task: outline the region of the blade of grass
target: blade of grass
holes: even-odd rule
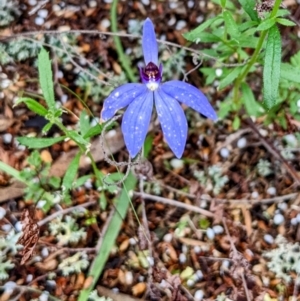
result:
[[[130,173],[126,180],[125,180],[123,188],[120,195],[117,199],[115,203],[115,208],[112,212],[110,217],[104,229],[106,229],[105,233],[103,233],[103,239],[100,241],[101,245],[97,255],[93,262],[90,270],[86,279],[90,279],[90,285],[81,291],[78,301],[87,301],[90,293],[96,284],[102,272],[111,250],[114,244],[128,209],[129,205],[131,201],[128,192],[134,189],[137,183],[137,179]]]
[[[28,186],[30,186],[30,182],[29,184],[23,177],[22,178],[19,171],[7,164],[1,161],[0,162],[0,170],[1,170],[11,176],[15,179],[21,182],[22,182]]]

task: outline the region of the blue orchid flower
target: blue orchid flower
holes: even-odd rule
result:
[[[118,110],[128,106],[124,114],[121,127],[125,142],[127,148],[131,157],[135,157],[141,149],[145,140],[149,126],[154,102],[159,120],[161,124],[164,137],[166,141],[177,158],[181,158],[186,144],[188,128],[186,118],[180,103],[182,103],[192,108],[207,117],[216,120],[217,116],[205,95],[195,87],[187,83],[176,80],[161,83],[162,77],[162,65],[158,65],[158,48],[153,23],[148,17],[144,23],[143,28],[142,45],[146,68],[140,68],[140,75],[142,83],[131,83],[125,84],[117,88],[105,99],[101,116],[102,120],[106,121],[113,117]]]

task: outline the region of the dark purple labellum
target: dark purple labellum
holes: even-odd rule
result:
[[[156,82],[160,82],[162,78],[161,75],[161,71],[154,63],[150,62],[143,70],[141,67],[140,71],[140,75],[143,83]]]

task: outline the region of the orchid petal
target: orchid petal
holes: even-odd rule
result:
[[[143,97],[143,94],[148,90],[146,86],[142,84],[130,83],[121,86],[112,91],[110,95],[104,100],[103,108],[101,114],[101,120],[105,121],[113,117],[117,111],[129,105],[132,101],[136,99],[140,101]]]
[[[178,101],[171,97],[162,90],[158,88],[158,90],[154,92],[155,98],[155,104],[160,123],[161,123],[163,133],[165,139],[177,158],[181,158],[185,147],[187,136],[187,123],[185,115]]]
[[[185,104],[198,112],[211,119],[216,121],[217,116],[213,108],[204,94],[199,90],[195,87],[185,82],[175,80],[169,81],[161,85],[161,89],[167,94],[171,97]]]
[[[144,23],[143,28],[142,45],[145,63],[147,65],[151,62],[158,66],[158,50],[156,38],[154,28],[154,26],[152,22],[149,18],[147,18]]]
[[[123,117],[122,126],[122,130],[124,137],[125,143],[131,157],[135,157],[138,153],[142,147],[147,133],[152,113],[153,103],[153,93],[149,90],[148,92],[141,94],[139,98],[135,99],[128,107]]]

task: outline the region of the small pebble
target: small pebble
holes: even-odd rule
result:
[[[35,20],[35,24],[39,26],[40,26],[44,24],[44,19],[40,17],[36,17]]]
[[[182,264],[186,262],[186,258],[187,259],[185,254],[184,253],[180,253],[179,258],[179,262]]]
[[[230,264],[229,260],[223,260],[221,267],[221,269],[225,270],[229,270],[228,269],[230,265]]]
[[[26,277],[26,282],[28,283],[32,281],[33,279],[33,275],[32,274],[28,274]]]
[[[0,207],[0,221],[6,214],[6,210],[4,208]]]
[[[182,20],[181,20],[177,22],[176,26],[176,30],[182,30],[185,26],[186,28],[186,21]]]
[[[291,221],[291,225],[295,226],[299,223],[298,222],[297,218],[292,218]]]
[[[198,254],[201,252],[201,247],[199,246],[194,246],[194,251],[197,255]]]
[[[2,79],[0,85],[1,88],[4,89],[8,87],[9,87],[9,86],[11,83],[12,82],[8,79]]]
[[[189,0],[187,4],[188,8],[192,8],[194,5],[194,1],[190,0]]]
[[[168,26],[172,26],[175,25],[176,21],[176,19],[173,15],[168,21]]]
[[[38,16],[45,19],[46,17],[47,19],[48,14],[48,10],[46,9],[40,9],[37,14],[38,14]]]
[[[131,237],[129,240],[130,245],[134,246],[135,244],[136,246],[137,242],[135,238]]]
[[[28,4],[31,6],[35,6],[37,4],[37,0],[28,0]]]
[[[230,152],[229,152],[228,148],[225,147],[221,149],[220,152],[221,157],[225,159],[229,157]]]
[[[47,247],[44,247],[41,252],[41,255],[45,258],[49,256],[49,251]]]
[[[149,5],[150,4],[150,0],[142,0],[141,2],[145,5]]]
[[[36,206],[38,208],[43,208],[47,202],[45,201],[47,200],[39,200]]]
[[[197,290],[194,295],[194,300],[197,301],[202,301],[204,296],[204,294],[203,290]]]
[[[269,234],[265,234],[264,237],[265,242],[267,242],[269,244],[273,244],[274,242],[274,238]]]
[[[193,279],[188,279],[187,282],[187,286],[191,287],[195,285],[195,283]]]
[[[196,274],[196,281],[198,281],[203,279],[203,274],[201,270],[197,270],[195,276]]]
[[[17,233],[18,232],[22,231],[22,224],[19,220],[14,226],[14,227]]]
[[[170,163],[170,164],[173,168],[174,169],[180,169],[184,167],[184,163],[183,160],[177,159],[176,160],[175,158],[171,160]]]
[[[215,71],[216,76],[219,77],[223,74],[223,70],[219,68],[218,67]]]
[[[240,138],[237,142],[237,147],[240,148],[240,149],[245,147],[247,143],[247,139],[244,137]]]
[[[298,100],[297,101],[297,106],[300,107],[300,99]]]
[[[172,9],[176,9],[178,7],[178,3],[174,2],[170,2],[169,5],[170,8]]]
[[[92,0],[88,2],[90,8],[94,8],[97,7],[97,1],[93,0]]]
[[[154,258],[150,256],[147,256],[147,260],[150,266],[154,266]]]
[[[11,292],[16,288],[17,284],[15,282],[11,281],[8,281],[4,283],[4,288],[6,292],[10,292],[11,290]]]
[[[206,233],[208,239],[213,240],[215,236],[215,233],[212,228],[207,228]]]
[[[287,203],[283,202],[284,203],[279,203],[277,207],[282,211],[286,212],[284,211],[286,211],[288,207]]]
[[[216,226],[212,226],[214,227],[212,228],[215,234],[220,234],[224,232],[224,228],[223,227],[219,225],[214,225]]]
[[[126,271],[125,276],[125,281],[127,285],[132,285],[133,281],[133,275],[131,271]]]
[[[183,244],[181,250],[182,248],[182,253],[186,253],[185,254],[188,252],[188,248],[187,245]]]
[[[267,189],[267,193],[270,195],[276,195],[277,192],[275,187],[270,187]]]
[[[173,237],[174,236],[170,233],[168,233],[164,235],[163,240],[166,242],[171,242]]]
[[[279,225],[283,223],[284,221],[284,216],[282,214],[278,213],[279,214],[275,214],[273,218],[273,221],[275,225]]]
[[[108,19],[103,19],[100,24],[101,27],[105,28],[109,28],[111,23],[110,22]]]
[[[257,191],[253,191],[251,194],[251,198],[255,199],[258,198],[259,195]]]
[[[298,213],[296,217],[298,223],[300,223],[300,213]]]

